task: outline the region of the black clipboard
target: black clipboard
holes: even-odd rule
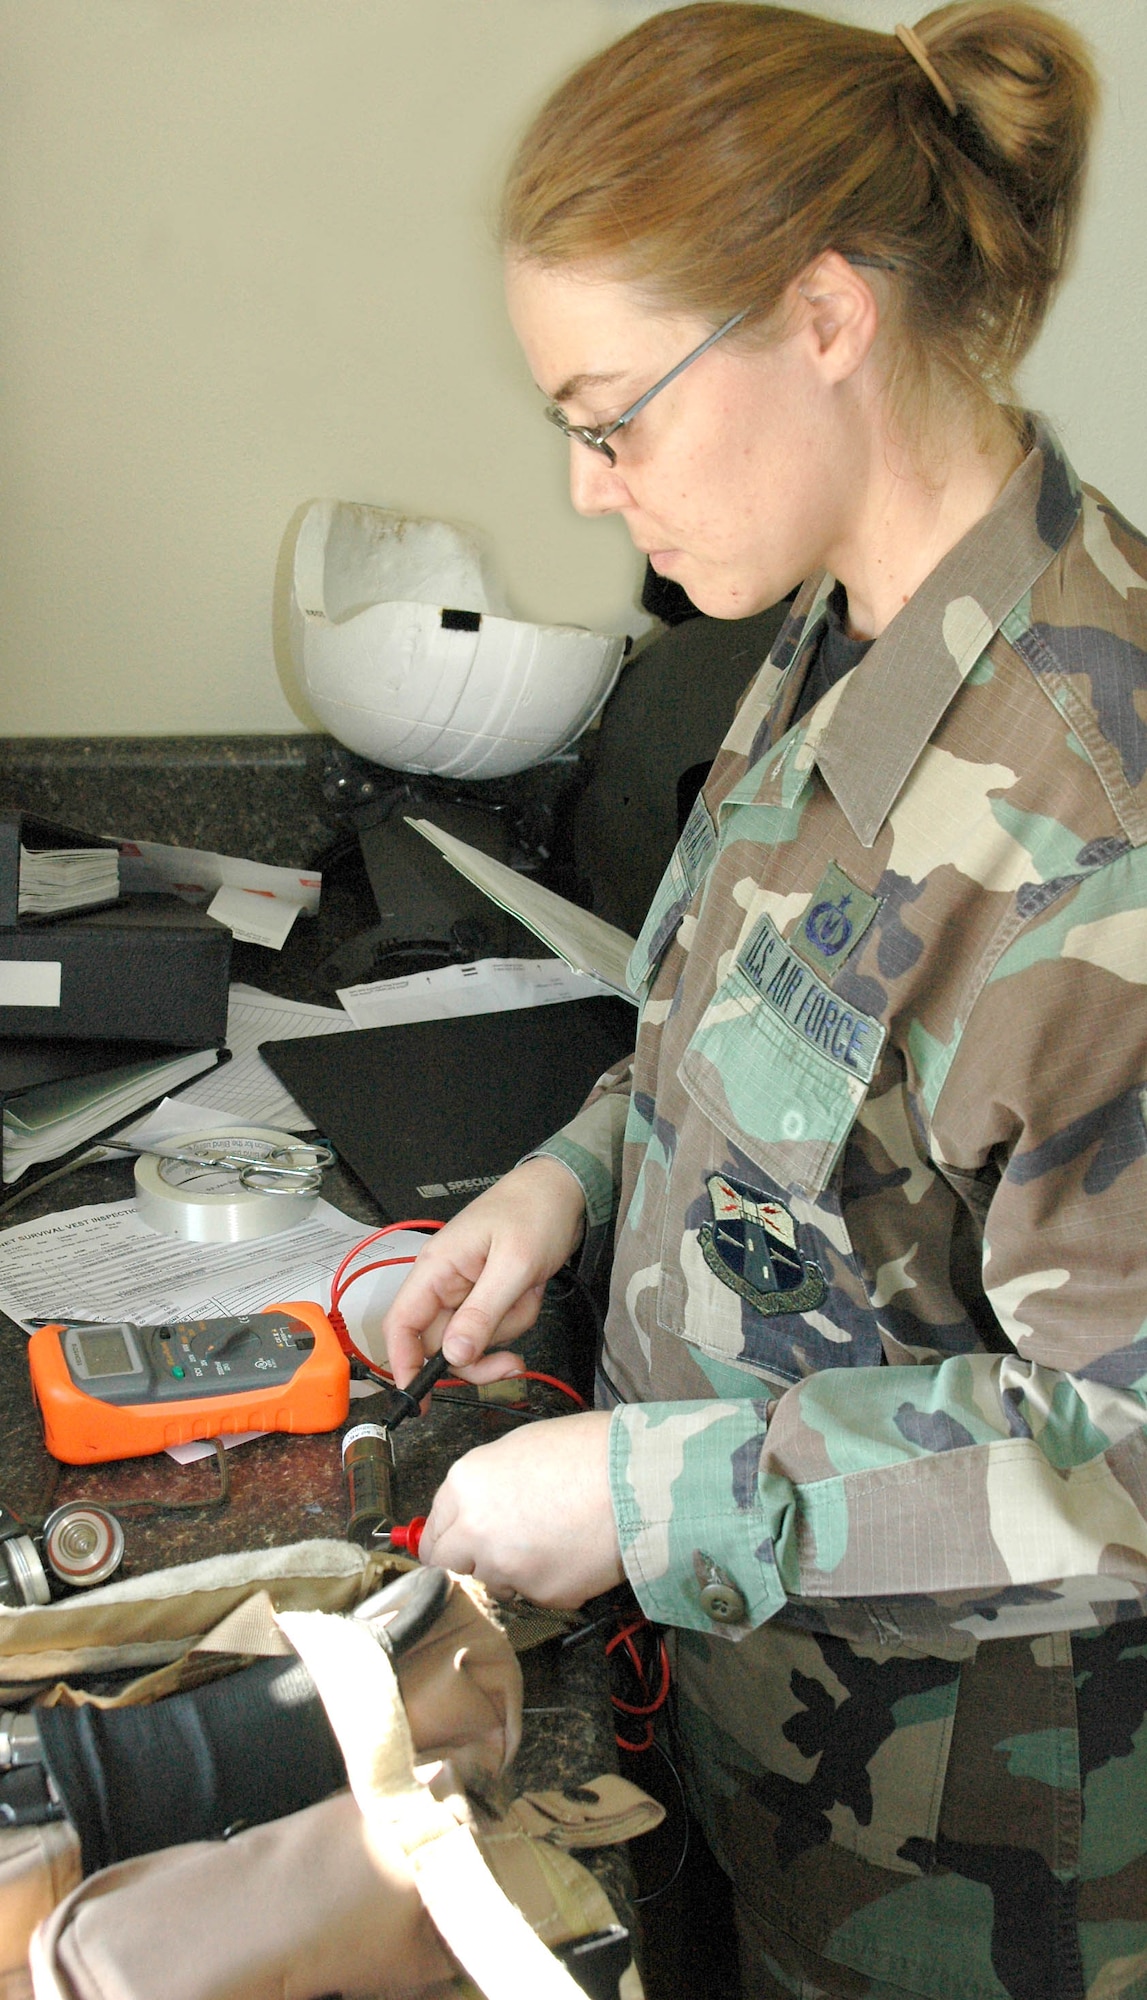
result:
[[[260,1054],[392,1220],[448,1218],[574,1115],[602,1073],[633,1050],[636,1020],[633,1005],[619,998],[594,997],[548,1005],[261,1044]]]

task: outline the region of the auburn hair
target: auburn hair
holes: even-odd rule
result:
[[[746,0],[702,0],[653,16],[584,64],[551,96],[522,139],[505,184],[499,237],[509,256],[552,266],[596,264],[636,288],[652,309],[685,312],[715,326],[740,311],[746,334],[772,335],[786,287],[829,248],[891,270],[877,281],[895,345],[892,371],[926,386],[938,366],[979,392],[1007,396],[1014,368],[1036,336],[1065,263],[1077,217],[1097,87],[1086,45],[1063,21],[1033,5],[964,0],[929,13],[914,30],[945,93],[896,36]]]

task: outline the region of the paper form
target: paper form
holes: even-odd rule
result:
[[[207,915],[229,928],[237,940],[280,951],[300,911],[300,906],[267,891],[224,886],[218,890],[207,909]]]
[[[322,875],[216,853],[119,838],[119,880],[124,891],[167,892],[201,904],[213,896],[207,912],[244,941],[280,950],[300,910],[318,910]]]
[[[0,1308],[26,1331],[48,1319],[159,1324],[181,1317],[229,1317],[281,1301],[312,1300],[326,1310],[333,1273],[348,1250],[370,1232],[368,1225],[353,1220],[320,1199],[305,1222],[267,1238],[231,1245],[195,1244],[148,1229],[131,1201],[88,1205],[0,1231]],[[402,1266],[367,1277],[347,1293],[347,1321],[355,1341],[368,1340],[409,1267]],[[372,1247],[373,1257],[415,1255],[427,1238],[402,1231]]]
[[[340,989],[338,996],[358,1029],[522,1008],[612,993],[612,988],[582,972],[574,971],[561,957],[535,960],[493,959]]]
[[[258,1054],[258,1043],[353,1030],[355,1022],[343,1011],[278,998],[237,982],[230,989],[227,1036],[233,1059],[180,1097],[185,1107],[223,1113],[238,1122],[267,1125],[292,1132],[313,1129],[313,1119],[290,1095]]]
[[[204,848],[169,848],[157,840],[128,840],[120,839],[120,889],[166,892],[203,905],[214,895],[208,913],[248,944],[265,944],[274,952],[280,952],[300,910],[318,910],[323,877],[312,870],[273,868],[266,862],[249,862],[237,854],[213,854]]]
[[[322,876],[312,870],[297,870],[207,851],[181,848],[154,842],[130,840],[110,835],[119,842],[121,888],[126,892],[173,892],[188,900],[205,902],[218,888],[229,887],[266,892],[311,912],[319,908]]]
[[[599,979],[622,997],[636,1003],[626,984],[626,969],[635,941],[619,928],[586,911],[531,878],[516,871],[424,819],[406,816],[406,823],[424,835],[454,867],[498,905],[520,920],[574,969]]]

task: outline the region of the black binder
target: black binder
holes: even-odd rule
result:
[[[8,1161],[3,1158],[3,1111],[43,1085],[87,1077],[108,1076],[131,1065],[151,1060],[176,1061],[193,1051],[153,1042],[127,1042],[113,1045],[100,1041],[52,1041],[40,1039],[6,1039],[0,1042],[0,1182],[9,1183]],[[117,1108],[114,1116],[95,1134],[23,1170],[33,1174],[51,1170],[91,1149],[103,1134],[112,1132],[154,1108],[166,1095],[176,1095],[231,1058],[226,1046],[203,1050],[212,1058],[196,1076],[172,1087],[161,1082],[132,1109]],[[210,1113],[204,1113],[205,1124],[210,1122]]]
[[[20,917],[18,910],[21,846],[33,851],[62,848],[118,848],[118,841],[109,838],[93,836],[33,814],[0,810],[0,928],[12,928],[19,922],[40,925],[57,921],[69,913],[63,912]],[[114,896],[105,904],[89,904],[82,906],[85,915],[116,902]]]
[[[262,1056],[392,1220],[449,1217],[572,1116],[602,1073],[633,1049],[636,1011],[626,1000],[596,997],[548,1005],[262,1044]]]
[[[232,933],[195,907],[173,896],[135,895],[103,910],[69,916],[29,929],[0,930],[0,1036],[147,1041],[191,1049],[223,1043],[226,1032]],[[24,1001],[31,984],[32,1001]]]

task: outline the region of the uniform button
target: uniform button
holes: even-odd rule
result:
[[[730,1576],[705,1551],[695,1550],[693,1554],[693,1565],[699,1588],[699,1603],[706,1616],[717,1625],[735,1625],[744,1623],[747,1618],[747,1606],[743,1595]]]
[[[741,1624],[745,1621],[747,1609],[742,1593],[732,1584],[724,1580],[707,1583],[700,1592],[700,1604],[707,1617],[715,1623],[723,1625]]]

